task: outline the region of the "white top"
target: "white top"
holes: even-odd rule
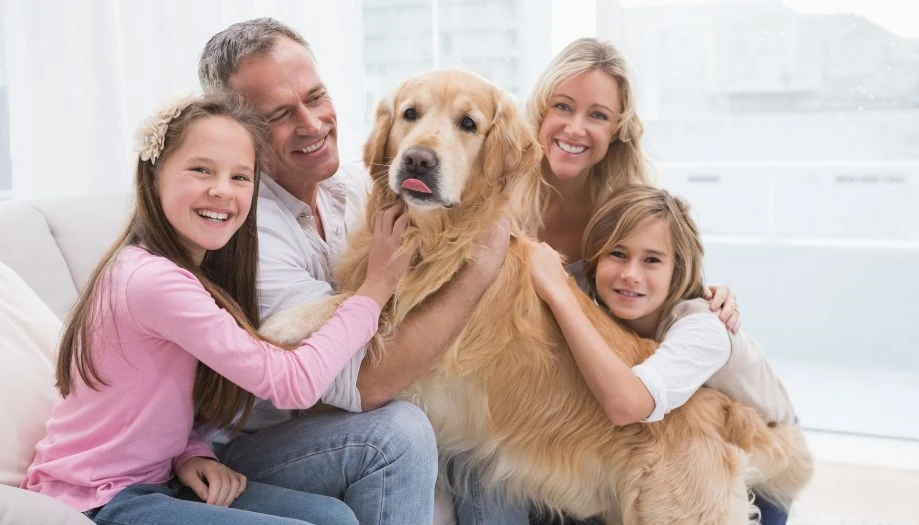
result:
[[[258,199],[259,268],[257,281],[260,315],[262,320],[281,310],[298,305],[313,302],[332,295],[336,286],[332,267],[345,250],[348,234],[356,228],[362,220],[371,181],[366,172],[358,165],[341,166],[336,174],[319,184],[317,195],[318,212],[323,221],[325,240],[319,235],[313,213],[309,205],[296,198],[268,176],[261,177]],[[365,348],[358,352],[321,398],[322,402],[353,412],[361,412],[361,399],[356,384],[360,364],[366,352]],[[269,402],[258,398],[243,431],[251,432],[275,425],[293,417],[293,411],[277,409]]]
[[[647,423],[661,420],[666,414],[682,405],[703,385],[715,389],[735,400],[753,408],[767,421],[790,424],[797,421],[792,403],[784,386],[772,370],[758,344],[742,331],[731,336],[715,312],[710,312],[708,302],[701,298],[679,302],[666,319],[662,319],[655,338],[660,338],[661,342],[657,351],[645,361],[632,369],[649,391],[655,403],[655,408],[649,416],[641,421]],[[587,282],[583,258],[566,265],[566,270],[574,276],[579,287],[588,294]],[[673,317],[677,318],[662,336],[660,332]]]
[[[634,372],[646,386],[655,402],[655,406],[651,414],[641,421],[646,423],[662,420],[666,414],[682,405],[721,368],[726,364],[731,354],[731,341],[726,328],[715,312],[690,314],[676,321],[665,334],[656,352],[642,363],[632,368]]]

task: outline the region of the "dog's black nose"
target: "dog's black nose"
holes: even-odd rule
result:
[[[410,148],[403,153],[403,165],[412,172],[424,172],[430,170],[438,165],[438,158],[434,151],[429,148],[416,146]]]

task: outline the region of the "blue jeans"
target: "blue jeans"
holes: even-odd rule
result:
[[[454,506],[457,517],[457,525],[529,525],[529,506],[524,503],[513,503],[505,500],[501,500],[496,496],[485,492],[476,471],[471,471],[465,479],[458,479],[459,475],[454,468],[454,462],[449,462],[446,468],[446,473],[452,485]]]
[[[394,401],[376,410],[357,414],[337,410],[307,414],[258,432],[237,437],[217,452],[220,460],[229,467],[247,476],[249,480],[304,492],[334,497],[343,501],[352,509],[361,525],[382,525],[429,524],[433,522],[434,486],[437,475],[437,452],[433,430],[427,417],[414,405],[400,401]]]
[[[476,479],[472,477],[469,482],[455,491],[454,502],[458,525],[527,525],[531,523],[529,508],[523,504],[501,501],[485,493]],[[788,511],[755,493],[754,504],[760,509],[760,525],[785,525],[788,518]],[[534,515],[531,522],[536,525],[561,525],[563,522],[551,516]],[[591,518],[590,520],[580,521],[569,519],[564,520],[565,525],[595,525],[603,522],[597,518]]]
[[[357,525],[358,521],[352,511],[342,502],[334,498],[250,482],[245,490],[228,508],[205,504],[189,489],[176,482],[166,484],[134,485],[118,493],[114,499],[102,507],[83,513],[99,525],[327,525]]]
[[[759,508],[761,516],[760,521],[761,525],[785,525],[788,519],[788,511],[762,496],[754,492],[754,504]]]

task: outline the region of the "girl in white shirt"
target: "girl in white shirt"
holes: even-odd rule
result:
[[[661,189],[638,185],[623,187],[595,212],[584,234],[583,251],[588,293],[608,312],[642,337],[659,340],[659,349],[644,362],[631,368],[609,348],[582,310],[568,284],[569,276],[558,253],[544,242],[534,252],[530,271],[538,294],[551,309],[568,342],[584,379],[614,425],[659,421],[686,401],[705,383],[738,400],[752,405],[766,421],[794,422],[794,411],[783,386],[767,365],[757,345],[741,332],[732,336],[720,319],[704,304],[696,306],[704,291],[702,266],[703,250],[698,230],[684,202]],[[771,518],[774,511],[780,514],[762,523],[784,523],[788,514],[782,509],[761,507],[763,518]]]

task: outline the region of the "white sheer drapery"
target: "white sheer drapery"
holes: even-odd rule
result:
[[[297,29],[313,45],[324,80],[335,99],[339,123],[339,140],[343,162],[359,160],[364,118],[362,25],[361,0],[258,0],[197,1],[181,0],[134,1],[124,0],[94,0],[83,2],[64,0],[3,0],[3,37],[6,51],[13,199],[26,199],[129,191],[134,161],[132,138],[135,127],[171,91],[198,91],[197,59],[208,38],[231,23],[269,15]]]

